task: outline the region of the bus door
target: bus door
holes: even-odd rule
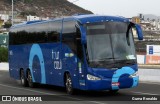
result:
[[[76,22],[74,21],[64,21],[63,27],[62,38],[62,61],[63,65],[62,63],[63,69],[64,71],[68,71],[70,74],[74,85],[72,85],[76,88],[79,88],[79,68],[81,68],[80,71],[82,71],[81,65],[82,67],[82,62],[80,62],[79,53],[82,53],[80,52],[79,52],[81,48],[80,31],[78,34],[78,30],[76,26]]]
[[[77,48],[76,46],[77,50],[77,58],[78,56],[77,65],[77,70],[78,80],[80,81],[78,81],[81,88],[85,86],[85,71],[84,58],[83,49],[81,41],[81,33],[80,28],[77,27],[76,32],[76,42]]]

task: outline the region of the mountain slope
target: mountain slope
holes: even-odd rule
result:
[[[156,19],[154,20],[160,20],[160,16],[158,16],[151,14],[144,14],[144,18],[146,21],[149,17],[150,20]]]
[[[75,5],[71,3],[66,0],[14,0],[14,11],[16,11],[22,15],[24,16],[29,15],[36,15],[42,17],[50,17],[67,16],[72,15],[78,13],[80,13],[91,14],[92,12],[85,10],[82,8]],[[11,11],[11,0],[0,0],[0,5],[1,3],[0,10],[1,11]]]

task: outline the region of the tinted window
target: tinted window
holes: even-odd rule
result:
[[[50,21],[52,22],[47,22],[40,24],[27,25],[23,27],[16,28],[10,31],[9,37],[10,37],[9,43],[12,45],[24,44],[41,43],[53,42],[57,42],[61,39],[59,39],[61,28],[61,21]]]
[[[48,37],[48,42],[56,42],[60,41],[60,34],[62,25],[62,21],[53,21],[55,22],[50,22],[49,24]]]

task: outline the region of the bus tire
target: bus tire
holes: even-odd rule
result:
[[[28,82],[26,77],[25,79],[24,70],[20,70],[20,75],[21,85],[25,87],[28,87]]]
[[[72,81],[69,73],[67,73],[65,77],[65,86],[67,94],[73,95],[74,93],[74,91]]]
[[[33,81],[32,76],[30,71],[27,71],[27,73],[28,83],[29,87],[34,88],[35,87],[35,83]]]

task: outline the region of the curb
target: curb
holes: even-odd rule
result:
[[[146,84],[151,84],[160,85],[160,82],[156,82],[146,81],[141,81],[140,79],[139,83]]]
[[[160,69],[160,65],[145,65],[139,64],[138,67],[144,69],[142,68],[151,69]]]

